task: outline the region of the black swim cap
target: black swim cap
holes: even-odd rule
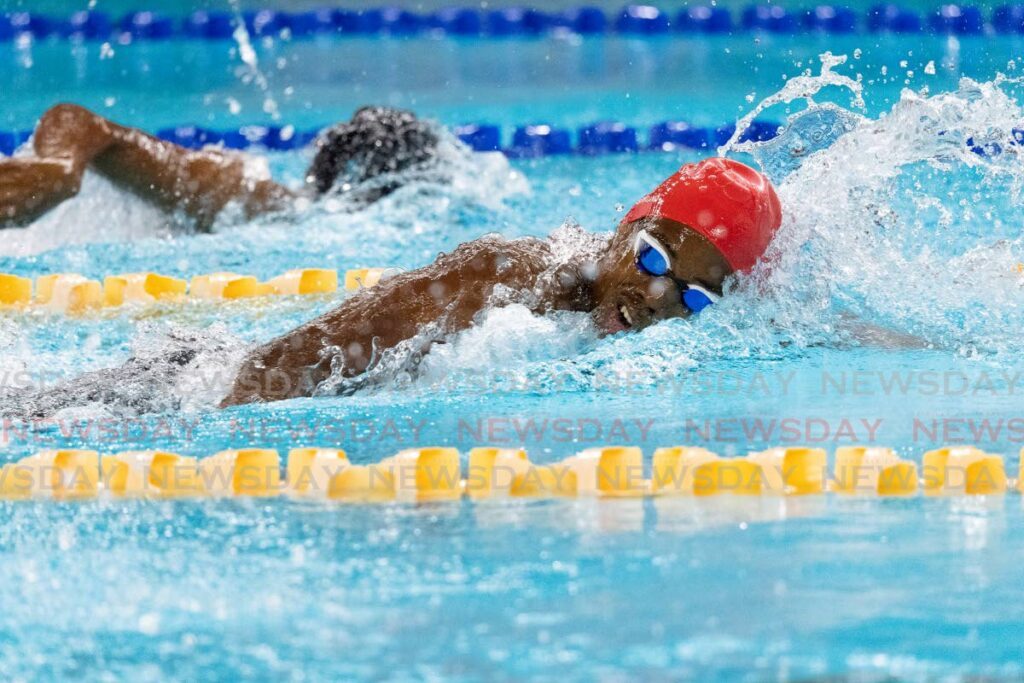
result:
[[[349,122],[340,123],[321,133],[316,143],[316,154],[307,175],[307,182],[314,184],[318,193],[323,194],[340,182],[355,185],[383,174],[396,173],[432,160],[436,152],[438,137],[431,125],[417,119],[411,112],[383,107],[365,107],[358,110]],[[392,186],[378,188],[380,197],[399,187],[397,183]]]

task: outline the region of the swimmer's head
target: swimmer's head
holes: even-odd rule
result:
[[[643,328],[661,319],[690,316],[721,297],[725,280],[730,274],[749,270],[760,260],[782,222],[779,199],[767,178],[751,168],[733,160],[714,157],[696,164],[687,164],[631,209],[612,237],[609,251],[599,264],[594,289],[598,303],[594,313],[597,324],[606,333]]]
[[[315,157],[306,175],[307,182],[321,195],[334,188],[348,189],[377,177],[401,172],[432,160],[436,152],[438,137],[432,125],[417,119],[411,112],[383,107],[365,107],[358,110],[349,121],[338,124],[322,132],[317,140]],[[382,196],[397,188],[399,183],[385,183],[378,188],[377,197]]]

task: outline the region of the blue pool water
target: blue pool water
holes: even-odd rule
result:
[[[150,414],[101,404],[76,406],[49,422],[4,424],[3,462],[61,444],[112,451],[156,447],[197,455],[254,444],[282,449],[304,442],[345,448],[354,462],[368,463],[412,445],[524,445],[536,462],[552,462],[593,444],[694,444],[730,455],[774,445],[888,444],[912,459],[943,443],[968,442],[1005,455],[1014,474],[1024,433],[1020,290],[1020,175],[1015,149],[989,160],[965,151],[967,137],[1003,139],[1024,121],[1013,82],[994,83],[998,73],[1015,76],[1019,40],[881,36],[786,38],[749,35],[730,39],[471,41],[331,41],[256,45],[268,90],[259,90],[229,44],[97,45],[0,45],[0,91],[9,92],[0,120],[6,130],[24,128],[57,99],[72,100],[147,130],[189,122],[223,126],[269,122],[264,105],[271,99],[283,122],[307,127],[341,119],[368,101],[409,107],[448,125],[487,120],[506,128],[538,120],[569,127],[614,118],[642,128],[670,118],[713,126],[741,115],[807,69],[817,75],[822,51],[849,56],[836,72],[863,80],[866,122],[779,185],[787,217],[776,266],[695,320],[663,323],[636,335],[598,339],[586,318],[570,315],[537,318],[515,307],[491,311],[479,325],[425,359],[415,376],[391,372],[351,394],[216,411],[217,384],[248,345],[288,330],[342,299],[180,306],[82,319],[14,314],[0,319],[4,381],[52,382],[164,347],[169,332],[193,332],[230,348],[203,359],[204,385],[162,387]],[[1021,498],[884,500],[839,498],[509,502],[338,507],[285,501],[0,503],[0,677],[7,679],[512,679],[809,679],[843,675],[920,680],[1022,676]],[[229,269],[268,277],[293,267],[417,266],[479,234],[572,236],[570,224],[608,232],[631,203],[697,152],[507,160],[497,156],[453,160],[453,187],[413,186],[357,214],[318,205],[303,218],[223,225],[212,235],[180,235],[167,219],[90,177],[81,196],[24,231],[6,231],[0,241],[0,271],[31,275],[70,270],[91,276],[146,269],[182,276]],[[298,151],[267,158],[275,177],[297,184],[309,157]],[[911,348],[864,344],[865,324],[915,338]],[[851,107],[851,96],[835,87],[815,99]]]

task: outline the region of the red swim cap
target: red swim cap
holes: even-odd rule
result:
[[[670,219],[687,226],[704,236],[719,249],[734,271],[743,271],[752,267],[764,253],[781,224],[781,208],[779,200],[769,180],[759,172],[739,162],[730,159],[715,157],[696,163],[686,164],[633,207],[624,218],[624,223],[650,216]]]

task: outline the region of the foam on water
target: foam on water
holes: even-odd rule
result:
[[[175,220],[165,213],[143,201],[126,194],[101,177],[90,173],[85,176],[78,196],[60,205],[25,228],[11,228],[3,230],[4,239],[0,241],[0,255],[18,257],[29,256],[68,245],[168,237],[175,233]]]
[[[813,324],[807,317],[846,312],[922,337],[934,345],[964,351],[974,348],[1013,353],[1019,349],[1019,331],[1024,320],[1018,305],[1022,286],[1014,265],[1022,259],[1019,222],[1014,216],[1024,178],[1012,131],[1024,117],[1021,108],[1006,90],[1007,80],[999,78],[986,84],[964,79],[957,91],[928,97],[908,90],[891,112],[875,120],[865,120],[827,149],[811,157],[778,187],[786,218],[766,264],[743,289],[747,297],[763,300],[762,310],[794,327]],[[998,145],[1003,153],[989,158],[972,152],[969,143]]]

